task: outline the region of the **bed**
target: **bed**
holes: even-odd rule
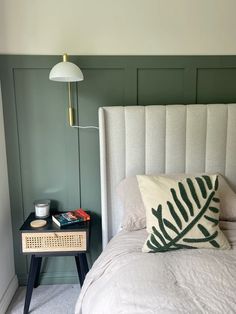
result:
[[[129,314],[152,313],[236,313],[235,293],[236,289],[236,221],[221,221],[220,226],[232,246],[230,250],[200,249],[196,250],[180,250],[172,252],[150,254],[140,251],[147,236],[146,229],[131,231],[122,230],[121,226],[123,206],[116,192],[119,182],[125,178],[141,174],[204,173],[220,173],[225,176],[235,191],[236,185],[236,104],[222,104],[200,105],[191,105],[104,107],[99,109],[100,143],[102,219],[103,251],[86,277],[80,296],[77,303],[75,312],[84,314],[103,313],[125,313]]]

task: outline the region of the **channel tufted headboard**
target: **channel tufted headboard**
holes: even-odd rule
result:
[[[180,173],[219,172],[227,177],[233,188],[236,188],[236,104],[220,104],[198,105],[134,106],[123,107],[119,106],[99,108],[100,146],[101,190],[103,248],[117,232],[120,226],[122,212],[120,204],[116,194],[116,187],[123,178],[137,174]]]

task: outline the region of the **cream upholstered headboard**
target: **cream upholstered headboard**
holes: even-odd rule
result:
[[[123,178],[137,174],[180,173],[219,172],[227,177],[235,189],[236,187],[236,104],[220,104],[202,105],[195,105],[138,106],[116,107],[105,107],[99,108],[100,146],[101,186],[102,222],[103,247],[116,234],[120,226],[122,212],[120,204],[116,194],[116,187]]]

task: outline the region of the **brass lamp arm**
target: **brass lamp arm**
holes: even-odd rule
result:
[[[95,126],[82,126],[74,125],[74,109],[72,105],[71,98],[71,82],[68,82],[68,113],[69,123],[70,127],[76,128],[87,129],[91,128],[95,129],[99,129],[99,127]]]

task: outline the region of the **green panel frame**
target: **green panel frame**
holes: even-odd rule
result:
[[[33,200],[46,197],[57,201],[58,208],[67,209],[82,206],[92,211],[92,225],[90,262],[93,263],[101,251],[101,241],[99,159],[98,131],[96,129],[78,130],[69,128],[67,124],[67,91],[66,84],[48,81],[49,68],[61,60],[61,56],[26,56],[0,55],[0,76],[3,98],[11,205],[13,230],[16,271],[21,284],[25,284],[29,265],[26,257],[20,254],[20,239],[18,229],[28,214],[33,208]],[[78,111],[78,120],[81,125],[98,125],[97,111],[99,106],[186,103],[200,103],[236,102],[236,56],[71,56],[70,61],[74,62],[80,66],[84,74],[85,80],[77,84],[73,84],[73,101]],[[78,282],[74,262],[71,257],[47,259],[43,265],[42,284]]]
[[[232,99],[235,99],[236,93],[235,83],[236,79],[236,68],[230,68],[199,68],[197,74],[197,101],[205,103],[212,102],[224,103],[231,102]]]
[[[97,118],[98,112],[98,107],[106,105],[124,105],[124,80],[125,74],[124,68],[119,68],[99,69],[92,68],[88,69],[83,69],[85,80],[83,83],[78,85],[79,105],[79,121],[80,125],[92,125],[97,126],[98,122]],[[92,209],[97,218],[91,230],[91,257],[93,261],[101,251],[101,244],[100,221],[98,218],[100,215],[100,183],[99,160],[99,145],[98,130],[94,129],[83,129],[79,131],[80,154],[80,171],[81,179],[80,183],[81,199],[81,206],[84,208]]]
[[[138,104],[148,105],[149,104],[162,104],[185,103],[184,84],[184,69],[172,68],[154,69],[138,69]]]

